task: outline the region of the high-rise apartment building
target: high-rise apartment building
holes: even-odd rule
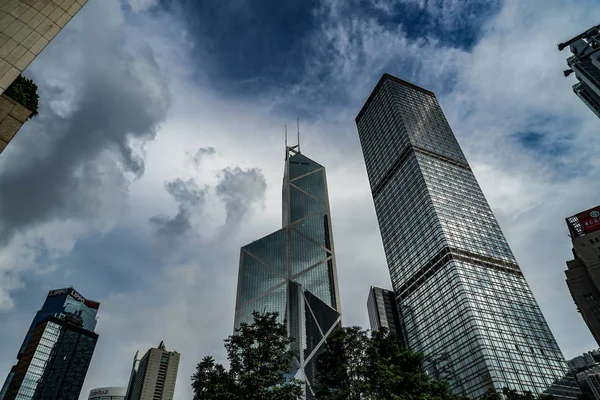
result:
[[[595,400],[600,400],[600,374],[596,373],[597,374],[591,374],[586,377],[586,382],[588,385],[592,393]]]
[[[476,399],[489,390],[499,390],[505,387],[542,394],[556,380],[561,379],[567,371],[565,360],[459,145],[443,113],[434,93],[385,73],[356,118],[357,125],[391,278],[406,335],[407,346],[432,358],[442,354],[448,366],[447,373],[437,377],[446,379],[457,394]]]
[[[321,165],[301,154],[298,146],[286,147],[286,154],[283,184],[283,228],[241,248],[238,287],[234,326],[252,322],[252,312],[279,312],[279,321],[287,323],[289,335],[295,339],[292,345],[297,354],[292,361],[293,376],[305,382],[304,395],[306,399],[314,399],[311,385],[314,381],[316,357],[322,349],[326,339],[335,328],[341,324],[341,314],[325,168]]]
[[[570,371],[576,372],[593,367],[597,366],[598,362],[596,359],[597,357],[597,351],[591,351],[582,354],[582,355],[573,358],[567,361],[567,365]]]
[[[88,0],[0,0],[0,154],[31,114],[31,110],[3,93],[82,7]]]
[[[96,344],[98,335],[93,332],[96,324],[96,315],[100,303],[83,298],[74,288],[51,290],[42,308],[35,316],[17,356],[18,362],[12,368],[0,392],[0,400],[74,399],[78,399]]]
[[[367,305],[371,331],[378,331],[383,327],[388,329],[390,333],[397,334],[400,338],[402,335],[399,313],[397,308],[395,296],[393,291],[373,286],[370,287]]]
[[[139,358],[139,352],[135,355],[130,379],[127,390],[126,400],[172,400],[174,393],[180,357],[179,353],[175,351],[167,351],[162,341],[157,348],[152,348],[147,351],[143,357]]]
[[[566,219],[572,242],[574,259],[567,262],[566,279],[567,285],[574,301],[596,342],[600,345],[600,205]]]
[[[570,69],[563,72],[567,76],[574,72],[578,82],[573,86],[573,90],[578,97],[600,118],[600,24],[575,37],[557,46],[561,52],[568,45],[572,54],[567,60]]]

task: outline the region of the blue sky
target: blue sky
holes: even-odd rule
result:
[[[190,398],[189,378],[196,362],[209,353],[223,360],[222,339],[231,333],[240,247],[281,227],[281,183],[283,171],[283,126],[301,118],[302,150],[327,168],[344,324],[367,326],[366,299],[369,284],[389,287],[390,283],[353,117],[385,71],[435,92],[566,357],[572,357],[596,346],[572,302],[564,282],[565,261],[572,256],[564,218],[600,203],[598,119],[571,93],[572,78],[563,78],[566,53],[556,51],[556,44],[594,24],[600,8],[594,0],[469,1],[453,0],[334,0],[275,2],[164,0],[91,0],[24,73],[40,85],[40,115],[26,124],[0,158],[0,377],[8,373],[28,325],[49,289],[73,285],[86,297],[101,301],[98,328],[100,339],[81,398],[93,387],[126,385],[134,351],[157,345],[161,340],[182,353],[176,399]]]

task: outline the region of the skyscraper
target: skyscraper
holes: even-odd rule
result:
[[[135,355],[130,379],[127,390],[126,400],[172,400],[174,393],[180,356],[176,351],[167,351],[162,340],[158,347],[149,349],[141,359],[138,356],[139,352]]]
[[[562,378],[567,370],[563,356],[443,113],[434,93],[385,73],[356,118],[357,125],[393,287],[403,320],[408,347],[432,359],[441,354],[448,363],[447,374],[438,377],[447,379],[456,393],[473,398],[479,397],[489,390],[499,390],[504,387],[541,394],[557,379]]]
[[[73,287],[50,291],[42,309],[36,314],[17,356],[18,362],[12,368],[0,393],[0,400],[53,399],[78,399],[94,351],[98,336],[93,332],[96,322],[95,318],[100,303],[83,298]]]
[[[402,336],[399,314],[396,303],[394,292],[392,291],[377,287],[371,286],[368,297],[367,306],[370,323],[370,327],[373,332],[385,327],[392,333]]]
[[[564,71],[565,77],[574,72],[578,82],[573,86],[573,90],[578,97],[600,118],[600,25],[597,25],[583,33],[557,46],[561,52],[568,45],[572,54],[567,60],[570,69]]]
[[[567,285],[574,301],[596,342],[600,345],[600,205],[566,219],[572,242],[574,259],[567,262],[566,279]]]
[[[323,349],[324,341],[341,321],[341,315],[325,168],[319,164],[300,153],[299,145],[286,148],[285,168],[283,183],[283,228],[245,246],[241,250],[235,318],[235,328],[244,322],[252,322],[252,312],[278,312],[280,322],[285,322],[290,336],[296,340],[292,345],[298,356],[292,360],[294,376],[306,382],[304,390],[306,399],[314,399],[311,385],[314,381],[316,355]]]

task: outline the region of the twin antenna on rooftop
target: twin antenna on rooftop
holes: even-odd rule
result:
[[[297,145],[293,146],[288,146],[288,140],[287,125],[285,125],[285,138],[286,156],[286,160],[290,151],[296,153],[296,154],[300,154],[300,135],[299,124],[299,120],[297,117]]]

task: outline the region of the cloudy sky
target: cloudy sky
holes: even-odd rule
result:
[[[91,0],[24,73],[39,85],[41,114],[26,124],[0,158],[0,383],[9,371],[28,325],[50,289],[72,285],[87,297],[102,302],[97,329],[100,337],[81,398],[93,387],[126,385],[134,351],[157,345],[160,341],[182,353],[176,400],[191,398],[189,379],[195,364],[206,354],[223,360],[222,339],[232,332],[239,247],[281,227],[281,188],[284,150],[283,127],[301,117],[302,151],[327,167],[344,325],[368,325],[365,303],[369,284],[389,287],[389,279],[354,119],[382,73],[387,72],[435,92],[566,357],[570,358],[596,346],[574,306],[564,282],[565,260],[572,256],[564,218],[600,203],[600,122],[570,91],[574,78],[563,78],[567,52],[559,53],[555,45],[596,23],[600,5],[596,0],[314,0],[308,1],[174,0]]]

